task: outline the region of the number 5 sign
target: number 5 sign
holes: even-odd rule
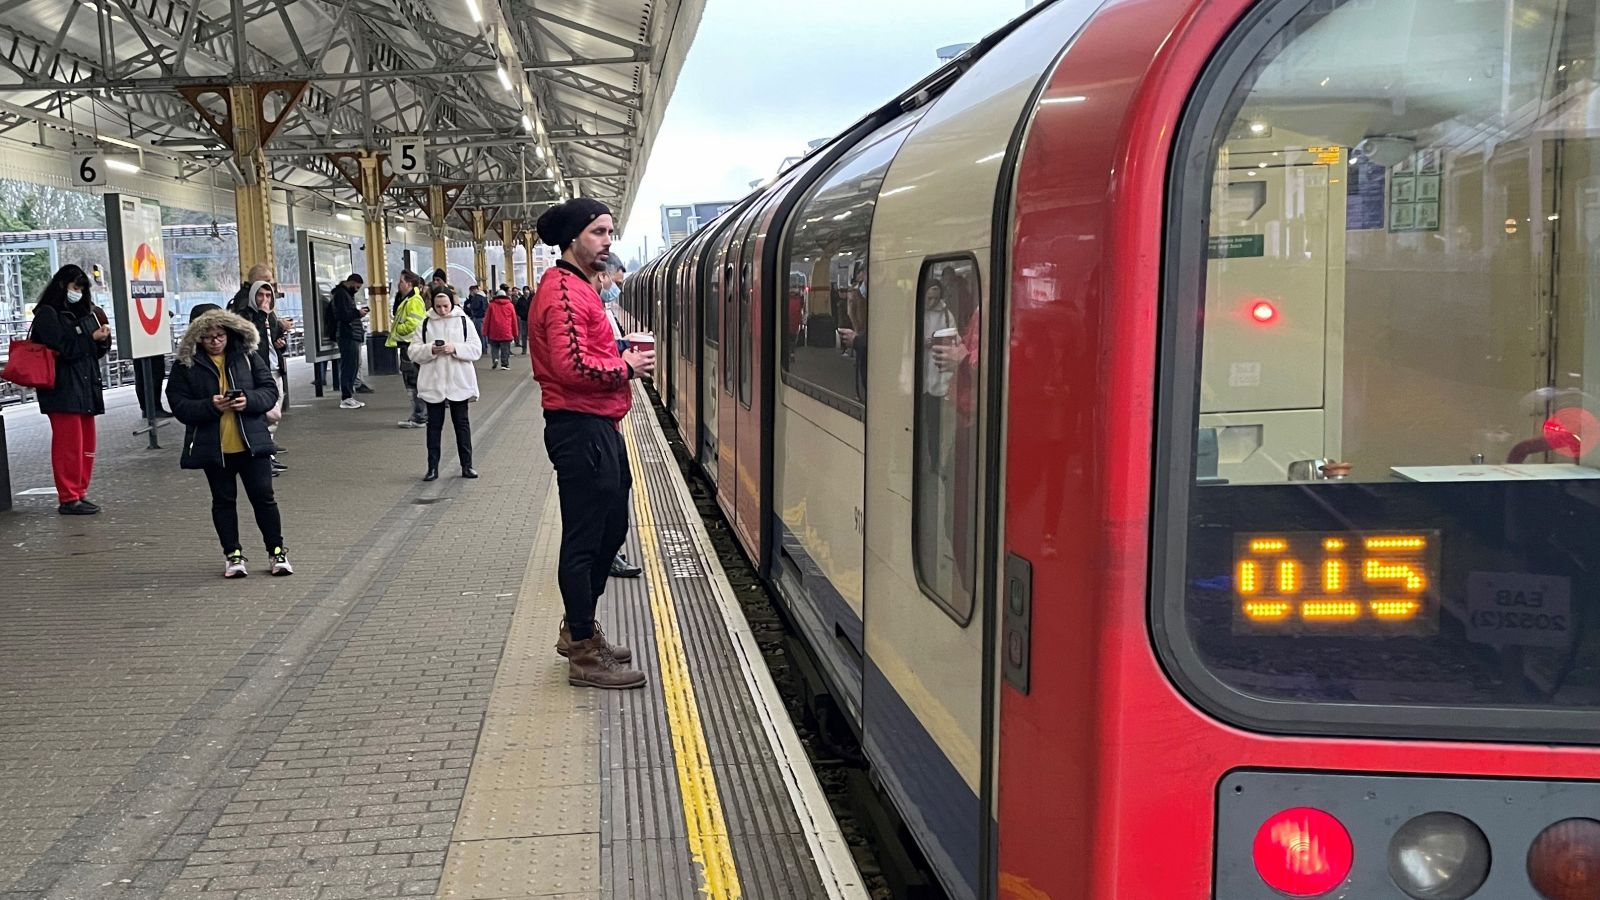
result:
[[[75,153],[72,161],[74,185],[85,187],[106,185],[105,166],[102,158],[98,152],[93,151]]]
[[[427,171],[426,160],[425,139],[419,136],[395,137],[391,142],[391,169],[397,176],[420,175]]]

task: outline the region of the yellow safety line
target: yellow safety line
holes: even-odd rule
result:
[[[655,521],[644,477],[636,480],[633,490],[636,522],[641,544],[647,589],[654,620],[662,690],[664,695],[690,851],[704,878],[700,891],[714,900],[739,900],[742,894],[722,806],[702,725],[675,605],[670,595],[667,570],[658,547]],[[623,430],[631,460],[640,460],[631,422]]]

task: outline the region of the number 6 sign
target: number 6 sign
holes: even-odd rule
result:
[[[398,176],[426,174],[426,160],[425,139],[419,136],[395,137],[391,142],[391,169]]]
[[[105,167],[101,156],[97,151],[75,152],[72,162],[74,184],[85,187],[106,185]]]

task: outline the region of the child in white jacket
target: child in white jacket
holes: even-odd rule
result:
[[[409,358],[418,365],[417,394],[427,408],[427,470],[423,481],[437,480],[441,440],[446,404],[455,430],[458,452],[464,478],[478,478],[473,467],[468,403],[479,396],[474,362],[482,355],[482,344],[473,324],[449,293],[441,292],[433,295],[431,307],[421,326],[417,328],[407,349]]]

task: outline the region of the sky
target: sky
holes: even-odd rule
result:
[[[1024,0],[709,0],[655,141],[640,188],[614,251],[627,261],[643,262],[646,239],[651,255],[661,252],[660,205],[735,200],[750,192],[749,182],[773,176],[784,157],[801,155],[810,140],[832,137],[939,66],[937,48],[977,40],[1024,11]]]

